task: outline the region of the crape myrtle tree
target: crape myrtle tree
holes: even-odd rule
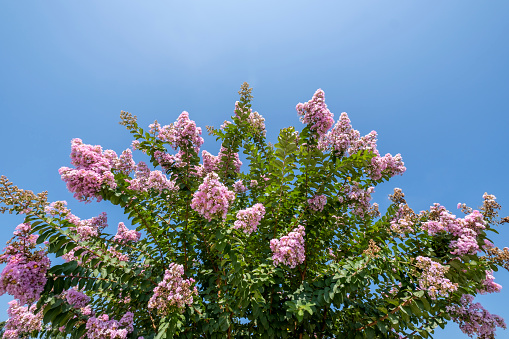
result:
[[[121,122],[133,135],[132,149],[145,153],[150,163],[134,163],[130,148],[120,153],[72,140],[71,168],[63,167],[58,172],[78,201],[106,200],[124,210],[126,224],[119,222],[117,234],[108,234],[106,213],[84,221],[70,212],[64,201],[48,203],[46,193],[36,194],[18,188],[2,176],[0,198],[2,211],[25,215],[0,258],[6,265],[0,276],[0,294],[8,293],[15,298],[9,304],[9,319],[4,323],[3,337],[147,338],[425,338],[452,319],[469,337],[492,338],[497,327],[507,327],[502,318],[487,311],[473,299],[475,295],[500,291],[501,286],[494,282],[493,273],[500,267],[509,268],[509,248],[497,249],[487,236],[503,219],[498,219],[499,206],[492,195],[486,194],[478,211],[459,204],[460,218],[438,204],[416,214],[407,204],[400,188],[390,195],[392,202],[383,216],[370,200],[375,186],[406,170],[400,155],[379,155],[376,131],[363,136],[353,129],[345,112],[334,125],[333,115],[325,104],[323,91],[318,90],[309,102],[296,105],[305,127],[298,133],[292,126],[281,130],[276,144],[266,142],[264,117],[251,110],[251,89],[244,83],[232,118],[218,129],[206,127],[222,144],[217,157],[202,149],[201,131],[184,111],[173,124],[162,126],[155,121],[146,132],[138,125],[135,116],[122,111]],[[51,264],[49,256],[63,258],[62,264]],[[242,167],[240,151],[249,163]]]

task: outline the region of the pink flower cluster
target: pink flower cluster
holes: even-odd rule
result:
[[[314,211],[322,211],[325,205],[326,205],[327,199],[325,195],[317,195],[307,200],[310,209]]]
[[[427,291],[431,299],[436,299],[437,296],[441,295],[446,297],[452,292],[456,291],[458,287],[458,283],[453,283],[443,275],[448,272],[448,268],[430,259],[432,258],[420,256],[416,258],[417,262],[416,266],[422,270],[422,275],[419,280],[419,286],[421,290]]]
[[[333,115],[327,107],[325,103],[324,94],[323,90],[318,89],[314,94],[311,100],[305,103],[301,103],[297,104],[296,109],[298,113],[301,117],[302,122],[309,125],[311,131],[316,132],[319,137],[323,136],[327,131],[334,123]]]
[[[500,284],[494,282],[493,270],[486,270],[486,277],[484,281],[482,282],[483,286],[480,290],[477,290],[478,293],[484,294],[493,293],[497,293],[501,291],[502,287]]]
[[[86,241],[92,237],[96,237],[108,226],[107,221],[107,214],[103,211],[99,216],[88,219],[82,220],[78,217],[72,214],[68,214],[67,219],[70,223],[74,225],[73,230],[75,233],[79,235],[80,240]]]
[[[55,201],[46,206],[44,210],[45,212],[46,213],[52,216],[62,215],[64,216],[68,214],[70,210],[66,208],[67,202],[65,201]]]
[[[203,176],[209,173],[219,171],[220,165],[229,162],[233,164],[235,172],[239,173],[241,168],[242,162],[240,161],[238,153],[230,153],[226,148],[222,146],[220,151],[217,156],[211,155],[208,151],[204,150],[202,151],[203,165],[199,167],[198,172],[199,176]]]
[[[394,218],[390,223],[390,227],[392,231],[401,235],[405,235],[405,234],[413,231],[413,227],[414,223],[407,213],[407,208],[406,210],[407,205],[400,205],[400,207]]]
[[[356,153],[360,151],[368,151],[372,152],[377,155],[379,155],[377,148],[377,132],[373,130],[365,136],[361,137],[359,131],[353,130],[352,134],[353,136],[350,147],[347,152],[351,155]]]
[[[480,303],[473,303],[474,296],[465,294],[460,298],[460,305],[448,306],[446,307],[446,311],[450,314],[454,322],[458,323],[462,332],[473,338],[476,334],[478,338],[485,339],[495,338],[495,332],[497,327],[506,328],[506,325],[503,318],[497,315],[492,314],[485,309]]]
[[[259,224],[261,220],[265,214],[265,209],[263,205],[257,202],[253,207],[238,211],[236,215],[237,219],[234,223],[233,228],[238,229],[242,229],[245,233],[250,234],[256,231]]]
[[[116,185],[113,174],[110,170],[117,169],[124,171],[131,171],[133,163],[130,151],[126,151],[122,154],[121,159],[118,159],[115,152],[111,150],[102,151],[102,147],[97,145],[95,146],[84,144],[81,139],[77,138],[72,140],[71,153],[71,164],[77,168],[60,167],[59,172],[62,179],[66,184],[70,192],[74,193],[74,197],[81,201],[90,202],[94,197],[99,201],[102,199],[98,193],[101,189],[103,184],[114,188]]]
[[[67,302],[71,305],[76,308],[85,308],[89,302],[90,302],[91,298],[85,294],[79,291],[75,288],[71,288],[73,289],[68,290],[65,295]]]
[[[114,158],[112,162],[112,168],[121,172],[127,175],[128,175],[133,171],[135,170],[135,163],[132,157],[132,151],[129,149],[125,149],[118,158]]]
[[[0,295],[7,293],[13,296],[19,300],[21,304],[29,303],[39,299],[40,295],[43,290],[47,280],[46,273],[50,265],[50,261],[44,250],[33,251],[36,246],[37,235],[30,235],[31,225],[26,223],[17,226],[14,234],[17,239],[8,245],[0,257],[0,263],[7,263],[0,275]]]
[[[185,164],[182,160],[183,153],[184,152],[180,151],[175,155],[171,155],[167,153],[158,150],[154,152],[154,156],[155,158],[163,169],[167,170],[174,166],[177,167],[181,167]]]
[[[174,124],[164,126],[158,130],[157,136],[160,140],[168,142],[172,147],[173,149],[177,150],[178,148],[183,149],[187,147],[193,147],[196,153],[198,153],[200,148],[204,141],[205,140],[201,137],[202,131],[200,127],[196,127],[195,121],[189,119],[189,113],[184,111],[180,115]]]
[[[146,192],[152,189],[161,193],[165,189],[172,191],[177,191],[179,187],[175,186],[175,181],[169,180],[160,170],[150,171],[145,162],[141,162],[137,165],[137,169],[135,173],[135,178],[130,180],[125,180],[130,184],[128,188],[129,189],[140,192]]]
[[[70,213],[66,217],[69,222],[74,225],[70,228],[78,237],[79,241],[86,241],[93,237],[97,237],[102,231],[102,230],[108,226],[107,221],[107,214],[103,211],[99,216],[88,219],[82,220],[78,217]],[[73,254],[84,247],[78,246],[72,250],[66,253],[62,256],[67,262],[75,260],[80,264],[81,262],[80,257],[77,257]]]
[[[113,239],[115,241],[120,243],[135,242],[139,241],[140,237],[141,237],[141,233],[136,231],[137,230],[129,230],[122,221],[118,225],[118,229],[116,234]]]
[[[282,237],[279,239],[272,239],[270,242],[270,247],[273,254],[272,258],[275,266],[282,264],[289,266],[290,268],[294,268],[305,261],[305,243],[304,238],[305,234],[305,230],[304,226],[300,225],[287,235]]]
[[[87,334],[87,338],[94,339],[123,339],[127,338],[128,334],[133,331],[133,313],[127,312],[121,319],[120,321],[114,320],[115,319],[110,320],[108,315],[104,314],[98,317],[90,317],[86,324]]]
[[[364,150],[373,152],[376,156],[371,159],[371,165],[367,170],[368,175],[375,180],[381,179],[383,175],[390,175],[391,177],[399,174],[403,174],[406,170],[400,154],[393,156],[388,153],[381,158],[377,149],[377,131],[373,131],[361,138],[359,131],[352,129],[347,113],[342,113],[336,125],[325,135],[319,140],[319,147],[323,150],[330,148],[338,153],[343,154],[347,153],[351,155]]]
[[[438,233],[445,232],[452,234],[455,238],[448,246],[454,250],[450,253],[458,255],[475,254],[479,251],[479,247],[477,243],[477,236],[481,230],[485,230],[485,223],[482,215],[479,211],[475,210],[471,213],[467,215],[462,219],[453,215],[442,206],[436,203],[430,209],[431,220],[424,223],[423,222],[422,229],[428,231],[429,235],[434,235]]]
[[[404,163],[400,154],[396,154],[394,157],[388,153],[384,157],[377,156],[373,157],[371,161],[371,166],[368,174],[372,179],[376,180],[380,179],[384,175],[390,175],[391,177],[403,174],[406,170]]]
[[[244,116],[239,115],[240,109],[238,100],[235,104],[235,115],[238,119],[246,116],[245,114],[247,113],[247,117],[246,121],[253,127],[256,133],[260,134],[264,136],[266,135],[265,124],[265,120],[262,115],[257,112],[252,112],[252,109],[247,107],[244,108]],[[222,126],[221,124],[221,129],[226,129],[224,128],[232,123],[226,120]]]
[[[197,191],[193,194],[193,198],[191,204],[192,208],[209,221],[210,221],[214,218],[226,218],[227,213],[230,203],[235,199],[235,193],[228,190],[228,188],[220,182],[217,174],[213,172],[206,175],[203,182],[199,187]]]
[[[343,112],[338,120],[334,126],[324,137],[320,139],[319,146],[322,150],[330,147],[338,153],[343,154],[348,150],[352,142],[355,141],[358,136],[359,132],[352,129],[351,123],[347,113]]]
[[[249,116],[248,117],[248,121],[251,127],[252,126],[258,134],[259,133],[264,136],[266,135],[265,122],[265,120],[262,115],[261,115],[257,112],[250,112]]]
[[[36,307],[35,303],[31,307],[21,306],[18,300],[13,300],[9,302],[9,307],[7,311],[9,317],[5,324],[3,336],[4,339],[15,339],[27,337],[31,332],[35,330],[39,331],[42,330],[42,321],[43,315],[42,310],[36,314],[33,313]]]
[[[348,203],[348,207],[352,210],[352,213],[358,216],[362,216],[366,213],[370,211],[372,207],[370,203],[371,199],[371,195],[374,191],[374,187],[370,187],[366,189],[363,189],[358,182],[353,182],[352,185],[345,184],[343,187],[343,193],[346,197],[346,201],[341,195],[338,198],[341,204],[344,201]]]
[[[238,194],[243,193],[247,191],[247,189],[244,185],[242,180],[237,180],[233,185],[233,191]]]
[[[154,293],[148,303],[148,309],[156,309],[161,314],[166,315],[174,310],[177,310],[183,312],[186,305],[192,305],[193,301],[193,296],[198,294],[196,286],[191,290],[191,285],[195,282],[193,278],[183,279],[184,269],[182,265],[171,263],[165,273],[163,279],[154,290]]]

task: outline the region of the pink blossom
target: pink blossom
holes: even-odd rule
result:
[[[304,239],[305,233],[305,227],[300,225],[287,235],[282,237],[279,239],[272,239],[270,242],[270,247],[273,253],[272,259],[275,266],[282,264],[289,266],[290,268],[294,268],[305,261],[305,243]]]
[[[42,330],[42,322],[43,314],[41,309],[37,314],[32,313],[35,311],[36,305],[34,304],[29,307],[23,307],[18,300],[13,300],[8,303],[9,307],[7,311],[9,317],[5,324],[3,338],[6,339],[14,339],[26,337],[33,331],[38,331]]]
[[[486,270],[486,276],[485,280],[482,281],[483,287],[479,290],[476,291],[479,293],[484,294],[493,293],[497,293],[501,291],[502,287],[500,284],[494,282],[493,270]]]
[[[245,233],[250,234],[256,231],[259,224],[261,220],[265,214],[265,209],[263,205],[257,202],[253,207],[238,211],[237,216],[236,214],[237,219],[234,223],[233,228],[238,229],[242,229]]]
[[[120,243],[135,242],[139,241],[140,237],[141,237],[141,233],[136,231],[137,230],[129,230],[122,221],[118,225],[118,228],[117,233],[114,237],[113,240]]]
[[[365,136],[359,137],[360,136],[358,131],[354,130],[353,132],[351,144],[347,152],[351,155],[363,150],[373,152],[376,156],[380,155],[377,149],[377,132],[373,130]]]
[[[128,175],[133,171],[135,170],[135,163],[132,157],[132,153],[130,149],[125,149],[119,157],[118,159],[113,159],[112,164],[112,168],[121,172],[127,175]]]
[[[205,175],[212,172],[218,172],[223,164],[228,163],[233,165],[235,172],[239,173],[241,168],[242,162],[240,161],[238,153],[233,153],[228,150],[222,146],[218,155],[215,156],[204,150],[202,151],[203,165],[201,171],[201,176]]]
[[[170,191],[177,191],[179,187],[175,186],[175,181],[169,180],[160,170],[150,171],[144,162],[140,162],[137,166],[137,169],[135,173],[135,178],[130,180],[126,180],[129,184],[128,190],[129,189],[140,192],[147,192],[152,189],[160,193],[165,189],[167,189]]]
[[[325,205],[326,205],[327,199],[325,195],[317,195],[307,200],[310,209],[314,211],[322,211]]]
[[[451,253],[456,255],[475,254],[479,251],[479,247],[477,243],[477,237],[480,232],[485,229],[485,222],[483,216],[479,211],[475,210],[461,219],[452,214],[439,204],[435,202],[434,206],[430,207],[430,220],[422,224],[422,229],[433,235],[444,232],[452,234],[454,238],[448,246],[452,249]]]
[[[243,193],[247,191],[247,189],[243,184],[242,180],[237,180],[233,185],[233,191],[238,194]]]
[[[419,280],[419,285],[420,289],[427,291],[431,299],[437,299],[435,298],[440,295],[448,297],[450,292],[451,293],[457,290],[458,284],[452,282],[444,276],[449,269],[434,261],[427,257],[417,256],[417,267],[422,269],[422,274]]]
[[[311,100],[305,103],[299,103],[296,107],[297,112],[301,117],[301,121],[309,126],[310,130],[317,133],[319,137],[323,136],[327,131],[334,123],[333,115],[328,109],[324,99],[324,92],[320,89],[318,89],[313,96]]]
[[[447,312],[451,315],[453,321],[459,324],[459,326],[462,332],[473,338],[475,334],[478,338],[485,339],[493,338],[497,327],[506,328],[506,325],[504,319],[497,315],[492,314],[486,310],[484,308],[480,303],[473,303],[474,296],[465,294],[460,298],[460,304],[446,307]]]
[[[131,147],[133,151],[135,150],[139,150],[140,148],[140,141],[138,140],[133,140],[131,144]]]
[[[156,309],[161,314],[165,315],[169,313],[173,310],[183,312],[186,305],[192,305],[193,301],[193,296],[197,296],[198,292],[196,286],[191,290],[191,285],[195,282],[193,278],[183,279],[184,269],[182,265],[171,263],[165,273],[163,279],[154,290],[154,294],[150,299],[148,303],[148,309]]]
[[[7,293],[18,299],[23,304],[29,303],[38,300],[43,290],[47,280],[46,273],[50,265],[50,261],[45,250],[35,250],[37,236],[29,234],[31,230],[31,225],[27,223],[18,225],[14,234],[16,238],[14,241],[9,243],[4,252],[0,256],[0,263],[7,263],[0,275],[0,295]]]
[[[66,182],[67,187],[70,192],[74,193],[74,197],[81,201],[88,202],[95,198],[98,202],[102,199],[99,194],[103,184],[115,188],[116,184],[113,175],[111,171],[113,167],[116,156],[115,152],[108,150],[103,152],[101,146],[84,145],[81,139],[76,138],[72,140],[71,153],[71,163],[77,168],[73,169],[66,167],[61,167],[59,170],[62,180]]]
[[[189,113],[184,111],[180,115],[174,124],[163,126],[158,132],[157,136],[160,140],[168,142],[173,149],[177,150],[178,148],[183,149],[190,147],[194,148],[195,152],[198,153],[200,148],[204,141],[201,136],[202,132],[201,128],[197,127],[195,122],[189,119]]]
[[[193,198],[191,203],[191,207],[210,222],[214,218],[218,218],[220,217],[225,220],[230,203],[235,199],[235,192],[229,191],[226,186],[219,182],[219,176],[214,172],[207,174],[203,182],[199,187],[197,191],[193,194]]]
[[[87,338],[94,339],[123,339],[127,337],[127,335],[133,331],[133,315],[131,312],[127,312],[119,321],[112,319],[110,320],[108,315],[104,314],[97,317],[92,316],[88,320],[86,324],[87,334]]]
[[[377,156],[373,157],[371,161],[371,165],[368,170],[368,173],[371,178],[375,180],[381,179],[383,175],[388,175],[392,177],[396,175],[402,175],[406,170],[400,153],[393,157],[391,154],[387,153],[384,157]]]
[[[351,144],[355,139],[356,135],[352,129],[351,123],[347,113],[343,112],[335,125],[320,141],[319,145],[321,149],[327,149],[325,148],[330,147],[335,151],[343,154],[347,151]]]
[[[79,291],[75,288],[71,288],[73,289],[68,290],[66,294],[66,299],[69,304],[76,308],[82,308],[86,307],[89,302],[90,302],[91,298],[85,294]]]
[[[64,216],[70,212],[66,207],[67,203],[66,201],[57,201],[50,203],[50,205],[45,207],[44,211],[48,214],[53,216],[60,215],[64,215]]]
[[[362,216],[372,210],[372,206],[370,204],[371,199],[371,195],[374,191],[374,187],[369,187],[366,189],[362,188],[358,182],[352,182],[352,185],[346,184],[343,187],[343,193],[346,197],[346,202],[343,196],[339,196],[339,201],[348,203],[348,207],[352,210],[352,213],[358,216]]]

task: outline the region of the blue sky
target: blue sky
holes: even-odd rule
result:
[[[458,201],[478,207],[485,191],[495,195],[503,207],[502,216],[509,216],[508,139],[509,46],[507,42],[509,6],[508,1],[245,1],[90,1],[4,1],[0,4],[0,172],[21,187],[38,192],[48,189],[50,200],[67,200],[75,213],[85,219],[107,210],[112,226],[124,220],[122,213],[106,203],[85,205],[75,202],[58,175],[57,168],[69,165],[70,140],[77,136],[86,143],[102,145],[119,153],[130,145],[130,135],[118,124],[120,109],[138,115],[140,124],[145,126],[157,119],[164,124],[172,123],[181,111],[187,110],[199,126],[219,125],[232,114],[239,86],[246,80],[254,89],[254,108],[266,118],[269,140],[274,141],[279,129],[292,125],[301,128],[295,109],[296,103],[308,101],[318,87],[325,91],[326,102],[337,119],[342,111],[348,112],[354,128],[365,134],[374,129],[379,133],[380,153],[402,154],[408,172],[378,188],[374,199],[384,206],[393,187],[401,187],[415,210],[425,209],[437,201],[455,212]],[[487,309],[509,320],[509,311],[503,301],[509,299],[509,272],[498,271],[495,279],[505,287],[500,294],[479,298]],[[20,217],[0,216],[0,243],[8,241]],[[452,324],[445,330],[438,330],[436,338],[464,338],[456,325]],[[509,246],[509,230],[507,224],[494,239],[499,247]],[[7,303],[11,297],[4,295],[0,300],[0,319],[6,319]],[[214,154],[219,147],[206,135],[204,147]]]

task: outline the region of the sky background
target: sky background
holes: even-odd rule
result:
[[[246,80],[254,89],[253,108],[266,118],[268,141],[275,141],[280,129],[292,125],[302,129],[295,108],[296,103],[308,101],[319,87],[325,91],[326,102],[336,118],[346,110],[354,128],[365,134],[375,129],[379,135],[380,153],[402,154],[407,170],[404,175],[378,187],[373,199],[383,207],[388,205],[387,196],[395,186],[402,188],[411,207],[418,211],[438,202],[459,215],[455,205],[461,201],[475,208],[481,204],[484,191],[496,195],[502,207],[501,216],[509,215],[508,151],[509,35],[509,1],[319,1],[245,1],[167,1],[89,1],[1,1],[0,9],[0,172],[20,187],[38,192],[48,190],[50,201],[67,200],[74,213],[82,218],[90,218],[106,210],[112,228],[124,219],[122,212],[108,203],[82,204],[73,199],[58,175],[58,167],[69,166],[70,140],[77,137],[90,144],[98,144],[119,153],[131,144],[130,134],[118,124],[120,111],[125,110],[137,115],[140,126],[147,126],[156,119],[163,124],[170,124],[185,109],[202,129],[207,125],[218,126],[232,115],[239,87]],[[488,310],[509,320],[509,272],[498,271],[495,281],[505,286],[501,293],[477,298]],[[22,217],[2,215],[0,219],[0,243],[7,242]],[[437,329],[435,338],[466,338],[452,322],[445,330]],[[500,235],[493,237],[498,247],[509,246],[509,224],[499,227]],[[215,155],[220,147],[205,132],[205,148]],[[5,295],[0,298],[0,320],[7,319],[6,308],[11,296]],[[499,337],[509,336],[509,331],[499,331]],[[136,160],[146,160],[138,154]]]

